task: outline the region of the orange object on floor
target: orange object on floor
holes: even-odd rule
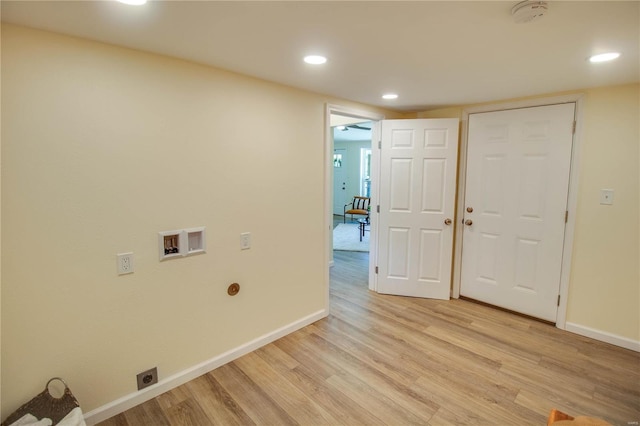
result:
[[[549,416],[547,426],[550,426],[557,421],[564,420],[572,420],[575,418],[573,417],[556,409],[552,409]]]
[[[612,426],[611,424],[601,419],[592,417],[582,416],[573,417],[556,409],[552,409],[549,416],[547,426]]]

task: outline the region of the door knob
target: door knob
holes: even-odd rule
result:
[[[465,225],[470,226],[473,224],[472,220],[468,219],[464,222]]]
[[[473,208],[471,207],[467,207],[466,210],[468,213],[472,213],[473,212]]]
[[[452,221],[450,218],[448,218],[444,220],[444,224],[447,225],[451,225]]]

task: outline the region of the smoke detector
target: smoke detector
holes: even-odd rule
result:
[[[548,3],[545,1],[535,1],[527,0],[516,4],[511,11],[513,18],[516,23],[526,23],[531,22],[540,18],[546,14],[548,10]]]

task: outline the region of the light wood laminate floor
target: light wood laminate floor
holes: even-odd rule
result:
[[[331,272],[330,316],[145,403],[103,422],[102,426],[173,425],[398,425],[413,424],[436,425],[545,425],[550,408],[557,408],[569,414],[597,416],[618,425],[638,424],[640,417],[640,354],[563,331],[549,325],[463,300],[442,301],[379,295],[366,289],[368,253],[334,252],[335,264]]]

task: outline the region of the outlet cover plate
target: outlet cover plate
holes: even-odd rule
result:
[[[601,191],[600,200],[600,204],[603,205],[611,205],[613,204],[614,194],[614,190],[612,189],[602,189]]]
[[[117,271],[118,275],[130,274],[134,272],[134,265],[133,252],[129,252],[127,253],[121,253],[117,254]]]
[[[240,246],[241,250],[246,250],[251,248],[251,233],[249,232],[244,232],[240,234]]]
[[[141,390],[154,384],[158,383],[158,378],[157,367],[153,368],[137,374],[137,382],[138,390]]]

